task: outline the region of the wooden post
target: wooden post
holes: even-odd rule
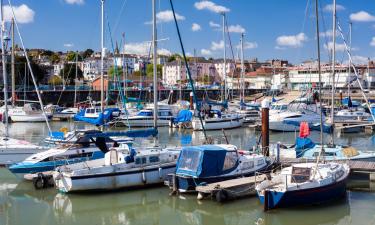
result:
[[[342,103],[343,97],[343,93],[341,89],[339,93],[340,93],[340,106]]]
[[[262,102],[262,151],[264,156],[269,156],[269,107],[270,103],[269,100],[265,99]]]
[[[193,110],[194,110],[194,106],[193,97],[193,92],[190,92],[190,109]]]

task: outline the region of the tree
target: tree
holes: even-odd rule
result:
[[[62,78],[60,76],[54,75],[50,77],[48,81],[48,84],[51,85],[61,85],[63,82]]]
[[[211,84],[213,81],[213,77],[210,76],[206,74],[204,75],[203,76],[202,80],[204,84]]]
[[[172,62],[178,59],[182,59],[181,55],[177,54],[174,54],[170,56],[169,57],[167,61],[169,62]]]
[[[146,74],[148,77],[152,77],[153,75],[153,64],[148,64],[146,68]],[[163,65],[159,64],[157,66],[157,77],[160,78],[162,77],[162,66]]]
[[[86,49],[85,51],[81,53],[83,58],[84,59],[85,59],[91,56],[94,52],[92,49]]]
[[[77,59],[76,58],[78,54],[78,61],[83,61],[82,57],[79,53],[71,51],[69,52],[68,52],[66,57],[66,61],[71,62],[75,62]]]
[[[17,56],[16,54],[15,59],[15,77],[16,85],[19,85],[24,84],[25,81],[27,81],[26,85],[33,85],[33,82],[31,77],[30,76],[29,67],[28,69],[27,64],[26,57],[22,56]],[[44,79],[44,78],[47,74],[47,70],[39,65],[35,63],[35,62],[32,57],[29,57],[30,61],[31,68],[35,77],[37,83],[38,83]],[[7,65],[7,73],[10,74],[11,72],[11,65],[9,62]],[[28,77],[25,77],[25,73],[26,75]]]
[[[60,77],[62,77],[66,81],[68,85],[73,85],[75,84],[76,72],[76,68],[78,68],[77,73],[77,79],[79,80],[83,78],[83,73],[81,69],[74,64],[69,64],[65,63],[63,68],[60,72]]]
[[[60,60],[60,56],[57,54],[56,53],[52,54],[50,57],[49,55],[49,60],[54,64],[58,63]]]
[[[114,78],[115,76],[118,77],[123,75],[123,71],[122,67],[116,67],[112,66],[109,70],[108,73],[111,78]]]

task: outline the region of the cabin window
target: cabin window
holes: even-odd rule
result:
[[[199,167],[199,163],[201,156],[201,152],[197,151],[187,150],[185,150],[181,152],[181,153],[178,164],[178,168],[184,170],[197,171],[198,167]]]
[[[136,164],[146,164],[146,160],[147,162],[146,157],[139,157],[141,158],[136,158],[135,163]]]
[[[338,179],[343,176],[344,172],[345,171],[339,170],[341,171],[336,172],[335,177],[335,179]]]
[[[155,163],[160,161],[158,156],[150,156],[149,159],[150,164],[151,163]]]
[[[237,160],[237,152],[231,151],[232,152],[227,152],[224,160],[223,170],[227,170],[231,169],[236,166]]]
[[[242,169],[245,170],[254,168],[254,161],[251,161],[243,163]]]
[[[325,152],[321,155],[326,156],[332,156],[330,157],[335,156],[336,156],[336,153],[334,152]],[[313,156],[316,157],[320,156],[319,155],[319,152],[314,152]]]
[[[292,170],[292,182],[298,183],[302,183],[308,181],[310,177],[311,172],[311,168],[307,168],[293,167]]]
[[[261,159],[257,161],[257,166],[259,166],[263,164],[265,162],[263,161],[265,160]]]

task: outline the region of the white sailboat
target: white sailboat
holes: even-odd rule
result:
[[[4,86],[4,110],[2,114],[3,115],[3,119],[5,123],[5,132],[4,136],[0,137],[0,166],[9,165],[23,160],[27,157],[35,153],[45,150],[45,148],[35,145],[23,140],[19,140],[15,139],[9,137],[8,121],[9,117],[8,98],[8,91],[7,72],[4,68],[2,71]],[[1,38],[2,54],[1,53],[2,59],[2,65],[6,65],[6,45],[5,41],[7,41],[6,37],[4,36],[5,32],[5,24],[6,23],[2,22],[2,25],[0,34]],[[4,16],[1,10],[1,20],[4,21]],[[0,8],[2,8],[2,0],[1,2]]]
[[[57,188],[63,192],[102,190],[112,190],[124,188],[128,188],[141,187],[151,185],[162,184],[167,177],[168,174],[174,172],[179,152],[174,149],[163,149],[159,147],[155,147],[134,149],[126,145],[119,145],[121,146],[110,149],[105,155],[104,159],[95,160],[82,163],[69,165],[58,168],[55,172],[53,177]],[[157,57],[156,34],[156,23],[155,0],[153,0],[153,45],[154,79],[154,110],[153,117],[154,129],[158,128],[158,122],[157,85],[157,73],[156,69]],[[102,11],[104,7],[104,0],[101,0]]]
[[[320,137],[322,144],[316,163],[300,163],[283,169],[280,174],[273,176],[270,180],[266,180],[255,186],[260,200],[266,210],[285,207],[289,207],[303,205],[308,205],[322,203],[343,197],[346,195],[346,181],[349,175],[350,169],[347,164],[329,163],[320,163],[320,158],[324,151],[323,134],[323,129],[321,126]],[[318,1],[316,0],[316,20],[317,26],[316,30],[318,54],[319,83],[321,83],[320,50],[318,11]],[[334,0],[334,10],[333,35],[335,38],[336,26],[336,5]],[[321,96],[321,87],[319,84],[319,96]],[[321,114],[320,121],[323,122],[322,111]]]

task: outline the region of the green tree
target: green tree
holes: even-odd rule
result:
[[[148,77],[152,77],[153,75],[153,64],[148,64],[146,68],[146,74]],[[161,78],[162,76],[162,66],[163,65],[159,64],[157,66],[157,74],[158,78]]]
[[[213,77],[210,76],[206,74],[204,75],[203,76],[202,80],[204,84],[211,84],[213,81]]]
[[[141,76],[141,71],[134,71],[132,75],[135,76]]]
[[[95,51],[91,49],[87,49],[81,54],[83,58],[84,59],[89,58],[94,52]]]
[[[48,81],[48,84],[51,85],[61,85],[63,82],[62,78],[60,76],[54,75],[50,77]]]
[[[60,60],[60,56],[57,54],[56,53],[52,54],[50,57],[49,55],[49,60],[54,64],[59,62]]]
[[[67,53],[66,60],[68,62],[75,62],[77,60],[76,57],[78,57],[78,62],[79,61],[83,61],[83,59],[81,55],[78,53],[77,55],[77,52],[75,52],[71,51]]]
[[[33,85],[33,83],[32,79],[30,75],[29,69],[27,65],[26,57],[22,56],[17,56],[16,54],[15,59],[15,77],[16,85],[19,85],[24,84],[25,81],[27,81],[26,85]],[[40,65],[36,64],[32,57],[29,57],[30,61],[30,65],[34,75],[37,83],[41,82],[45,77],[47,75],[47,71],[46,68],[40,66]],[[7,71],[9,75],[11,72],[11,65],[9,62],[7,65]]]
[[[117,67],[111,66],[108,72],[108,73],[111,78],[115,78],[113,77],[118,76],[116,77],[121,76],[123,75],[123,71],[122,67]]]
[[[76,77],[76,68],[78,69],[77,72],[77,79],[79,80],[83,78],[83,73],[81,69],[74,64],[66,64],[68,63],[64,64],[64,68],[60,71],[60,77],[61,77],[66,81],[68,85],[74,85],[75,82],[74,81]]]
[[[169,57],[167,61],[169,62],[172,62],[178,59],[182,59],[182,56],[178,54],[174,54],[170,56]]]

